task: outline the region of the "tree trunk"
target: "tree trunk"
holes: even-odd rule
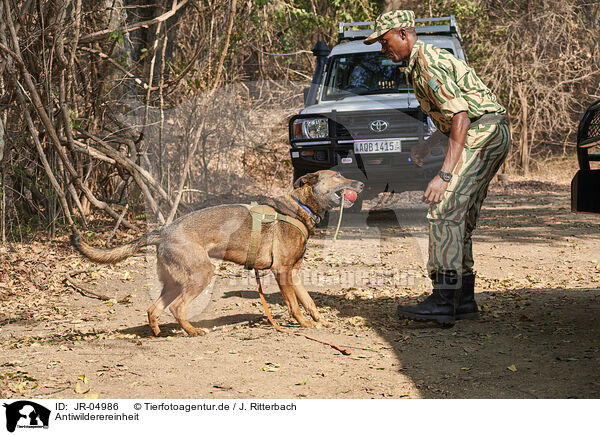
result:
[[[523,88],[525,84],[521,83],[517,86],[517,93],[521,103],[521,130],[519,143],[521,166],[524,175],[529,175],[530,157],[530,147],[528,125],[529,120],[528,117],[528,103],[526,93]]]
[[[6,214],[5,207],[6,209],[5,188],[5,171],[4,158],[6,153],[6,149],[4,137],[4,126],[3,128],[4,120],[4,116],[0,116],[0,197],[0,243],[3,247],[6,242]]]

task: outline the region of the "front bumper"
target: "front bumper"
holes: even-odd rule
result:
[[[333,148],[331,144],[323,145],[313,145],[309,147],[291,147],[290,152],[292,164],[298,176],[324,169],[332,169],[338,171],[346,177],[364,182],[367,194],[375,195],[380,192],[400,192],[414,190],[424,190],[431,179],[437,174],[441,167],[445,157],[440,147],[434,147],[431,154],[426,158],[423,166],[419,167],[411,161],[411,152],[407,152],[372,154],[358,154],[354,152],[352,141],[346,144],[339,144]]]

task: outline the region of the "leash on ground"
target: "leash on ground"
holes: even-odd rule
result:
[[[263,307],[271,325],[279,332],[287,333],[303,337],[308,339],[314,341],[330,346],[344,355],[350,355],[351,351],[345,348],[341,348],[335,345],[309,336],[302,333],[291,331],[285,330],[275,322],[271,314],[264,296],[260,279],[259,271],[255,269],[255,274],[258,287],[258,291]]]

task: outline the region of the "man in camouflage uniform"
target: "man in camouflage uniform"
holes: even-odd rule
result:
[[[452,325],[456,320],[478,318],[478,308],[474,298],[474,273],[471,237],[490,182],[503,162],[510,147],[510,131],[503,115],[506,111],[468,65],[448,52],[419,40],[414,29],[414,12],[397,10],[383,14],[377,18],[374,32],[364,42],[368,44],[380,41],[383,54],[395,62],[408,61],[406,71],[422,109],[432,120],[440,132],[449,136],[449,145],[441,171],[429,184],[422,200],[430,204],[429,215],[429,252],[428,271],[433,282],[433,294],[417,305],[397,307],[400,317],[418,320],[434,320],[441,324]],[[426,144],[412,148],[413,160],[420,166],[431,150],[431,145]]]

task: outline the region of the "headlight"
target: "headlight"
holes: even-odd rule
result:
[[[293,125],[294,139],[311,139],[326,138],[329,136],[328,125],[328,120],[324,118],[313,118],[311,119],[299,119],[295,120]]]

